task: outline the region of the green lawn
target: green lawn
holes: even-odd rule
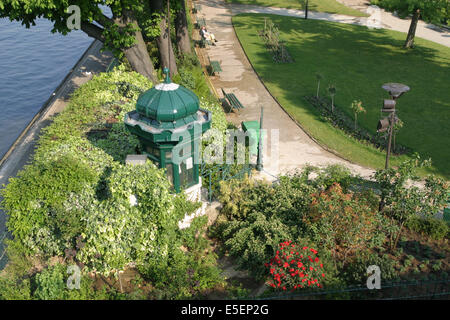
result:
[[[369,16],[362,12],[348,7],[334,0],[309,0],[309,10],[312,11],[322,12],[355,16]],[[298,0],[278,0],[274,1],[266,0],[225,0],[228,2],[233,3],[255,5],[270,7],[274,7],[303,10],[302,6]]]
[[[432,157],[433,166],[427,171],[450,179],[450,48],[421,39],[416,39],[417,47],[413,50],[405,51],[402,47],[406,34],[384,30],[370,30],[365,27],[320,21],[270,15],[243,14],[232,18],[238,36],[253,66],[268,88],[286,110],[313,136],[321,143],[335,150],[345,158],[357,163],[374,168],[383,168],[385,159],[385,153],[359,143],[320,119],[318,112],[303,99],[304,95],[315,95],[317,84],[315,73],[320,72],[324,77],[321,83],[321,96],[327,96],[326,87],[333,82],[337,87],[336,105],[350,114],[351,101],[361,99],[368,113],[358,116],[358,123],[374,133],[381,115],[380,111],[383,99],[388,98],[388,94],[381,88],[382,84],[389,82],[398,82],[408,84],[412,90],[399,99],[397,106],[399,117],[403,120],[404,125],[397,137],[397,141],[417,152],[424,158]],[[264,16],[270,17],[280,28],[281,38],[286,41],[288,50],[295,60],[293,64],[275,64],[256,31],[263,28]],[[394,166],[408,157],[405,155],[391,159]]]

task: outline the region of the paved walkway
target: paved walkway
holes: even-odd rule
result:
[[[212,83],[219,95],[222,95],[221,87],[227,92],[233,92],[246,107],[238,113],[234,112],[227,115],[230,121],[239,126],[242,121],[259,120],[261,107],[264,107],[264,113],[263,128],[268,130],[268,145],[265,149],[266,153],[264,160],[264,168],[266,172],[273,176],[298,169],[307,164],[319,166],[325,166],[329,164],[342,164],[364,177],[369,177],[374,173],[373,169],[363,167],[349,162],[322,147],[302,130],[279,105],[266,89],[251,66],[235,34],[231,21],[232,16],[241,13],[267,13],[298,17],[304,17],[304,12],[300,10],[233,4],[228,4],[221,0],[201,0],[195,2],[201,4],[202,8],[199,14],[205,18],[208,30],[214,33],[219,41],[216,46],[210,46],[206,51],[211,60],[216,60],[220,61],[223,71],[217,76],[211,78]],[[309,12],[309,18],[344,23],[366,25],[367,18],[355,17],[341,15],[313,12]],[[426,24],[420,23],[417,30],[418,35],[450,47],[450,34],[446,32],[439,32],[428,28]],[[383,27],[400,31],[407,32],[409,27],[409,21],[399,19],[386,12],[382,11],[382,17]],[[273,145],[270,133],[272,129],[279,130],[279,154],[269,153]],[[353,2],[354,7],[364,10],[364,0],[341,0],[341,2]]]
[[[450,47],[450,32],[447,30],[439,28],[431,24],[426,23],[419,20],[416,32],[416,36],[422,38]],[[391,13],[381,9],[381,22],[383,28],[390,29],[406,33],[409,31],[411,19],[401,19]],[[367,12],[367,10],[370,5],[370,0],[335,0],[345,5],[360,11]]]
[[[233,92],[246,107],[240,111],[228,114],[228,120],[239,126],[242,121],[259,120],[262,106],[264,110],[263,128],[268,132],[267,146],[263,150],[269,153],[264,158],[264,169],[269,174],[266,178],[298,169],[307,164],[322,166],[330,164],[342,164],[348,167],[355,173],[368,177],[373,173],[372,169],[353,164],[327,151],[310,138],[290,117],[273,98],[261,82],[247,59],[234,31],[231,21],[232,15],[251,9],[239,5],[239,10],[230,10],[230,6],[222,0],[204,0],[198,1],[202,6],[200,14],[205,17],[208,30],[213,32],[219,40],[216,46],[210,46],[207,50],[210,60],[219,60],[223,71],[218,76],[212,77],[211,82],[221,96],[221,87],[227,92]],[[279,130],[278,155],[275,151],[275,144],[271,142],[276,138],[270,134],[272,129]]]
[[[304,18],[304,11],[300,10],[248,5],[231,4],[227,6],[231,9],[233,15],[241,13],[262,13],[288,16]],[[416,32],[416,36],[422,38],[450,47],[450,32],[419,20]],[[308,12],[308,19],[331,21],[341,23],[353,24],[367,26],[368,17],[355,17],[343,15],[317,12]],[[380,17],[381,27],[384,28],[406,33],[409,31],[410,23],[410,19],[401,19],[380,8]],[[367,1],[363,0],[340,0],[338,1],[359,10],[365,12],[369,6]],[[207,3],[211,1],[204,1]]]

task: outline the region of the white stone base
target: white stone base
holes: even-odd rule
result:
[[[188,200],[192,201],[193,202],[201,202],[202,204],[200,208],[198,209],[193,213],[189,215],[185,215],[184,219],[180,221],[179,221],[178,225],[179,229],[184,229],[190,227],[190,225],[193,219],[197,217],[202,216],[206,214],[206,210],[207,202],[203,201],[202,200],[202,181],[200,176],[199,179],[199,183],[186,189],[185,192],[187,196]]]

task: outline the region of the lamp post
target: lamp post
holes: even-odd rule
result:
[[[388,169],[389,165],[389,161],[391,150],[392,135],[397,117],[396,116],[396,100],[402,95],[410,90],[408,86],[398,83],[386,83],[381,87],[388,92],[392,99],[385,99],[383,105],[382,112],[390,113],[388,114],[390,115],[378,121],[377,132],[383,132],[388,131],[389,138],[388,139],[387,152],[386,156],[385,169]],[[384,209],[385,203],[385,198],[382,194],[379,206],[380,213]]]
[[[386,159],[385,165],[385,169],[388,169],[389,165],[389,160],[391,152],[392,135],[396,119],[396,114],[395,116],[396,108],[396,100],[405,93],[411,89],[409,87],[403,84],[397,83],[387,83],[382,86],[382,88],[390,93],[391,99],[385,99],[383,105],[382,111],[390,114],[378,122],[377,132],[383,132],[388,131],[388,139]]]

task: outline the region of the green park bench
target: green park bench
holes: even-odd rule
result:
[[[194,6],[192,10],[193,13],[199,13],[197,12],[201,11],[201,5],[199,4],[194,4]]]
[[[195,19],[196,17],[196,25],[198,29],[199,27],[199,29],[204,26],[206,27],[206,22],[204,18],[200,18],[196,16]]]
[[[230,111],[232,111],[232,109],[234,109],[238,110],[244,108],[244,107],[241,103],[233,93],[226,93],[223,88],[221,89],[224,96],[224,98],[230,107]]]
[[[210,70],[210,75],[214,75],[216,73],[222,72],[222,70],[219,61],[215,61],[210,60],[209,55],[208,57],[209,64]]]
[[[201,39],[197,41],[198,46],[202,48],[206,48],[207,45],[212,45],[212,42],[209,40],[202,37],[201,38]]]

